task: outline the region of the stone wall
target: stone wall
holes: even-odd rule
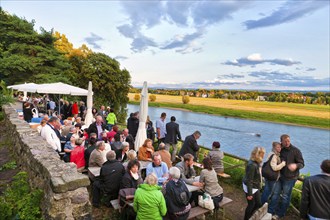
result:
[[[91,213],[92,209],[87,188],[90,183],[89,178],[85,175],[78,173],[75,164],[69,163],[64,163],[56,152],[43,139],[36,130],[31,129],[28,123],[18,117],[15,109],[11,105],[7,105],[2,107],[6,115],[5,120],[6,132],[11,135],[13,144],[12,149],[17,162],[23,170],[27,172],[29,176],[31,186],[43,190],[44,194],[43,200],[41,204],[43,215],[45,219],[91,219]]]

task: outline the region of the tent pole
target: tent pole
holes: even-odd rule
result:
[[[58,115],[60,115],[60,108],[61,110],[60,101],[60,93],[59,95],[59,110]]]

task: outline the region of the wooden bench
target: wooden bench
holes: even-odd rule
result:
[[[203,208],[199,206],[197,206],[192,208],[191,208],[188,218],[189,219],[193,219],[198,216],[205,214],[211,211],[211,210]]]
[[[224,219],[225,215],[225,205],[226,205],[232,202],[233,200],[227,197],[223,197],[222,201],[219,203],[220,208],[220,212],[222,210],[223,215],[222,216]],[[218,216],[218,210],[215,210],[215,219],[216,219],[218,218],[217,214]]]

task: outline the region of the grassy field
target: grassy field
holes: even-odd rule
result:
[[[231,100],[207,98],[190,97],[190,101],[187,105],[182,104],[181,96],[156,95],[156,102],[149,102],[149,106],[175,108],[179,108],[192,111],[225,116],[267,121],[282,123],[287,123],[305,126],[317,127],[319,128],[330,129],[330,115],[329,106],[300,104],[286,103],[266,102]],[[130,101],[134,104],[134,94],[129,94]]]

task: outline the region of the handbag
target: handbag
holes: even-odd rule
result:
[[[199,195],[198,198],[198,205],[202,207],[207,209],[212,210],[215,208],[214,205],[214,203],[212,197],[207,193],[202,194],[204,195]]]
[[[269,160],[265,162],[262,167],[262,176],[267,180],[271,181],[275,181],[279,178],[280,172],[281,171],[274,171],[271,166],[270,163],[272,159],[275,154],[274,154],[268,159]]]
[[[122,207],[123,206],[127,203],[125,202],[132,202],[134,200],[134,196],[136,189],[134,188],[124,188],[119,190],[119,203]]]

